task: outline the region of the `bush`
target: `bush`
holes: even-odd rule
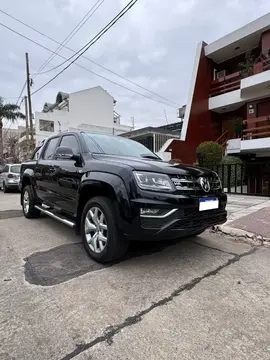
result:
[[[228,177],[229,169],[231,174],[230,179],[230,185],[232,189],[235,185],[235,180],[237,184],[238,185],[236,186],[241,185],[241,165],[244,165],[244,163],[240,158],[232,156],[224,156],[221,163],[222,164],[224,165],[224,178],[222,179],[222,166],[219,167],[219,172],[218,170],[219,175],[222,180],[224,187],[228,187],[228,181],[229,175]],[[230,165],[232,166],[230,168],[229,164]],[[237,165],[236,167],[234,166]]]
[[[223,150],[221,145],[215,142],[209,141],[200,144],[197,148],[197,153],[199,165],[205,167],[210,167],[210,168],[214,165],[220,164],[221,163]]]

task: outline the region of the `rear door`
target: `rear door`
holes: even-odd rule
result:
[[[46,204],[53,207],[56,202],[57,198],[56,193],[56,185],[55,178],[56,176],[54,162],[55,164],[55,151],[57,147],[60,140],[60,136],[56,136],[49,139],[46,143],[40,155],[38,160],[34,171],[35,175],[36,183],[37,196]]]
[[[67,212],[71,215],[75,214],[76,208],[76,196],[83,172],[83,163],[77,163],[73,160],[69,159],[63,159],[57,158],[54,162],[56,177],[55,175],[54,179],[57,195],[57,202],[56,200],[57,207],[61,208],[63,211]],[[68,135],[63,135],[58,146],[64,146],[72,149],[74,154],[77,155],[82,154],[82,151],[79,140],[76,134],[66,134]]]

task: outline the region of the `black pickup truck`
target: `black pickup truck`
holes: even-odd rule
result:
[[[222,189],[221,182],[217,174],[208,170],[188,165],[171,164],[163,161],[156,155],[139,143],[117,136],[79,132],[73,133],[61,133],[47,139],[41,148],[36,149],[31,159],[22,164],[20,178],[21,204],[26,218],[35,218],[44,213],[72,227],[81,234],[86,250],[95,261],[103,263],[119,259],[125,254],[130,240],[157,240],[199,235],[211,226],[226,222],[227,213],[225,209],[227,198]]]

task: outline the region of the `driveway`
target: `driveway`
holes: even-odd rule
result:
[[[0,221],[0,359],[33,359],[37,360],[58,359],[96,359],[135,359],[204,359],[268,360],[270,356],[270,336],[269,329],[270,307],[270,248],[250,246],[219,235],[206,232],[203,236],[177,242],[150,244],[134,243],[123,261],[107,266],[96,264],[86,255],[79,238],[68,228],[52,219],[44,217],[34,220],[28,220],[20,216]],[[0,210],[5,198],[14,194],[0,195]]]

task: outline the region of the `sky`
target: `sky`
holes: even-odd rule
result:
[[[135,128],[162,125],[167,122],[172,123],[177,121],[177,108],[186,104],[197,43],[203,40],[210,43],[265,14],[270,12],[270,0],[138,0],[132,9],[124,16],[97,42],[84,54],[87,58],[120,75],[126,79],[119,77],[86,59],[80,58],[76,63],[118,84],[113,83],[79,67],[74,64],[56,79],[32,97],[33,111],[41,111],[45,102],[54,102],[58,91],[69,93],[100,85],[105,89],[117,100],[116,111],[121,114],[121,123],[131,126],[131,118],[134,117]],[[98,0],[18,0],[0,0],[0,9],[8,13],[55,40],[61,43],[69,34]],[[33,76],[50,56],[50,52],[32,43],[0,25],[1,54],[0,59],[0,95],[8,102],[15,102],[20,93],[26,78],[25,63],[25,52],[29,53],[31,75],[34,80],[32,91],[36,90],[56,74],[63,66],[44,74]],[[96,35],[130,0],[100,0],[101,6],[70,41],[66,46],[77,51]],[[0,12],[0,22],[55,52],[58,45]],[[56,56],[43,71],[49,70],[64,62],[63,58]],[[70,50],[62,49],[59,54],[68,58],[73,54]],[[159,97],[125,80],[129,80],[163,97]],[[144,97],[132,91],[140,93],[157,101]]]

